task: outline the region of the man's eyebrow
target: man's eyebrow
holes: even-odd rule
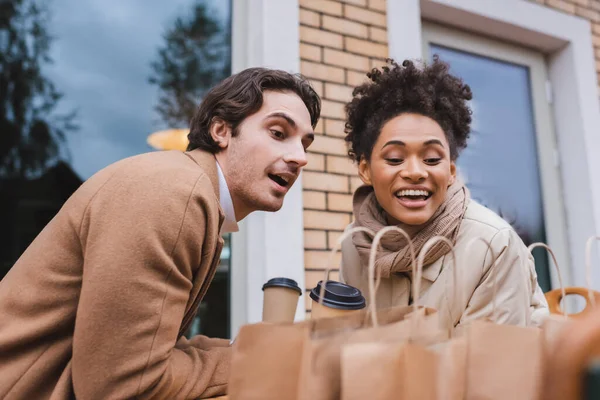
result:
[[[286,114],[282,112],[275,112],[266,116],[268,117],[266,118],[281,118],[285,120],[292,128],[296,128],[297,126],[296,122],[289,116]]]

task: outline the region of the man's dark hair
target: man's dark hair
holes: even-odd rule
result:
[[[353,99],[346,105],[347,121],[345,125],[346,140],[349,144],[348,155],[358,163],[362,157],[369,161],[374,146],[385,123],[395,117],[404,113],[414,113],[429,117],[437,122],[442,128],[449,143],[451,160],[456,160],[460,151],[465,147],[469,136],[472,113],[467,101],[472,99],[471,89],[459,78],[450,74],[448,65],[435,56],[432,63],[419,68],[411,60],[405,60],[400,66],[392,59],[387,59],[387,65],[380,70],[375,68],[367,75],[371,81],[356,87],[353,92]]]
[[[190,124],[189,143],[187,150],[192,150],[198,148],[214,153],[220,152],[220,148],[211,135],[209,129],[214,118],[219,118],[231,126],[233,136],[237,135],[239,126],[245,118],[257,112],[263,104],[263,92],[268,90],[284,92],[289,91],[299,96],[306,106],[310,115],[312,128],[316,126],[320,116],[321,105],[320,98],[305,78],[298,74],[293,74],[283,71],[264,68],[249,68],[231,76],[225,79],[214,87],[207,93],[196,112]]]

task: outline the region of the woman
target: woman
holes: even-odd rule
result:
[[[431,65],[419,67],[409,60],[400,65],[391,60],[383,70],[374,69],[368,76],[371,81],[355,88],[352,101],[347,105],[346,140],[350,145],[349,155],[358,165],[359,175],[364,184],[355,191],[353,202],[355,221],[350,227],[362,226],[376,232],[386,226],[395,225],[409,233],[417,254],[429,238],[442,235],[453,243],[459,275],[455,276],[453,254],[442,241],[426,253],[418,304],[436,308],[445,327],[453,327],[486,317],[496,322],[520,325],[538,325],[548,313],[545,298],[538,284],[532,256],[516,232],[499,216],[471,199],[468,190],[457,175],[456,161],[460,151],[466,146],[470,130],[471,112],[467,102],[473,97],[469,86],[448,72],[448,65],[435,58]],[[400,233],[390,232],[383,237],[375,266],[383,279],[376,296],[377,308],[410,304],[413,300],[411,290],[411,258],[407,241]],[[343,241],[341,279],[366,293],[368,289],[367,270],[369,253],[373,237],[363,232],[355,232]],[[482,241],[474,238],[481,238],[491,244],[491,249]],[[499,257],[494,264],[492,253]]]

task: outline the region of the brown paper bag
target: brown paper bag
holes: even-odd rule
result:
[[[379,342],[361,343],[344,347],[342,354],[342,386],[341,399],[346,400],[410,399],[429,400],[436,400],[437,390],[437,385],[431,383],[436,381],[437,375],[438,354],[422,345],[414,342],[405,341],[400,343],[383,343]]]
[[[323,335],[313,334],[307,340],[304,349],[298,389],[298,400],[336,400],[340,398],[341,386],[341,357],[342,347],[347,344],[377,341],[384,342],[396,342],[408,338],[412,331],[421,334],[439,334],[439,324],[436,310],[419,308],[416,304],[411,306],[399,307],[405,311],[405,315],[410,317],[392,322],[383,320],[379,321],[380,312],[370,312],[371,319],[370,328],[333,335]],[[415,264],[414,250],[409,236],[398,227],[391,226],[382,229],[374,236],[368,269],[369,295],[369,309],[376,310],[375,297],[380,277],[375,280],[375,257],[379,242],[382,236],[390,230],[401,232],[408,239],[413,261],[413,271]],[[343,241],[343,237],[338,240],[339,245]]]
[[[454,359],[464,356],[464,347],[445,343],[437,348],[426,348],[427,345],[447,341],[450,336],[450,332],[428,324],[418,313],[411,319],[407,318],[406,335],[398,335],[391,341],[385,341],[375,336],[365,343],[347,343],[342,350],[342,399],[347,400],[367,398],[371,400],[404,399],[415,399],[434,400],[438,398],[438,382],[440,363],[450,369]],[[431,247],[440,241],[444,241],[452,250],[452,244],[448,239],[441,237],[434,237],[426,243],[420,253],[413,281],[414,298],[418,301],[420,292],[420,283],[425,255]],[[451,381],[444,381],[443,386],[458,393],[465,385],[453,390]],[[377,236],[374,241],[371,255],[381,237]],[[455,265],[454,274],[459,273]],[[383,231],[377,235],[384,235]],[[457,372],[462,373],[464,369]]]
[[[364,329],[369,329],[371,318],[367,310],[356,314],[341,317],[307,321],[294,324],[266,324],[262,323],[242,326],[233,347],[229,385],[229,395],[232,400],[239,399],[265,400],[274,399],[298,399],[303,355],[307,348],[322,353],[325,357],[316,361],[335,359],[337,354],[337,363],[333,362],[333,369],[326,369],[323,376],[319,376],[317,381],[310,383],[318,387],[325,382],[328,392],[339,386],[339,343]],[[383,328],[380,335],[390,337],[406,330],[400,322],[413,311],[413,307],[396,307],[377,312],[377,317]],[[428,316],[435,316],[435,311],[425,308],[422,312]],[[316,369],[321,370],[321,364],[317,364]]]
[[[524,327],[498,324],[480,319],[464,327],[464,333],[467,341],[466,374],[466,386],[465,399],[497,399],[526,400],[537,399],[540,393],[543,374],[544,344],[543,331],[536,327]],[[493,303],[493,309],[496,309],[495,304],[496,288],[494,284]],[[549,248],[545,244],[534,245]],[[493,264],[498,260],[495,256]],[[488,242],[490,252],[492,249]]]

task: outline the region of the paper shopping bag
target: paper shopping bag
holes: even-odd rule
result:
[[[342,365],[342,383],[341,400],[396,400],[412,399],[427,400],[436,400],[438,389],[436,383],[438,371],[439,355],[421,344],[406,341],[399,343],[390,343],[374,342],[354,344],[343,349],[341,361]]]

